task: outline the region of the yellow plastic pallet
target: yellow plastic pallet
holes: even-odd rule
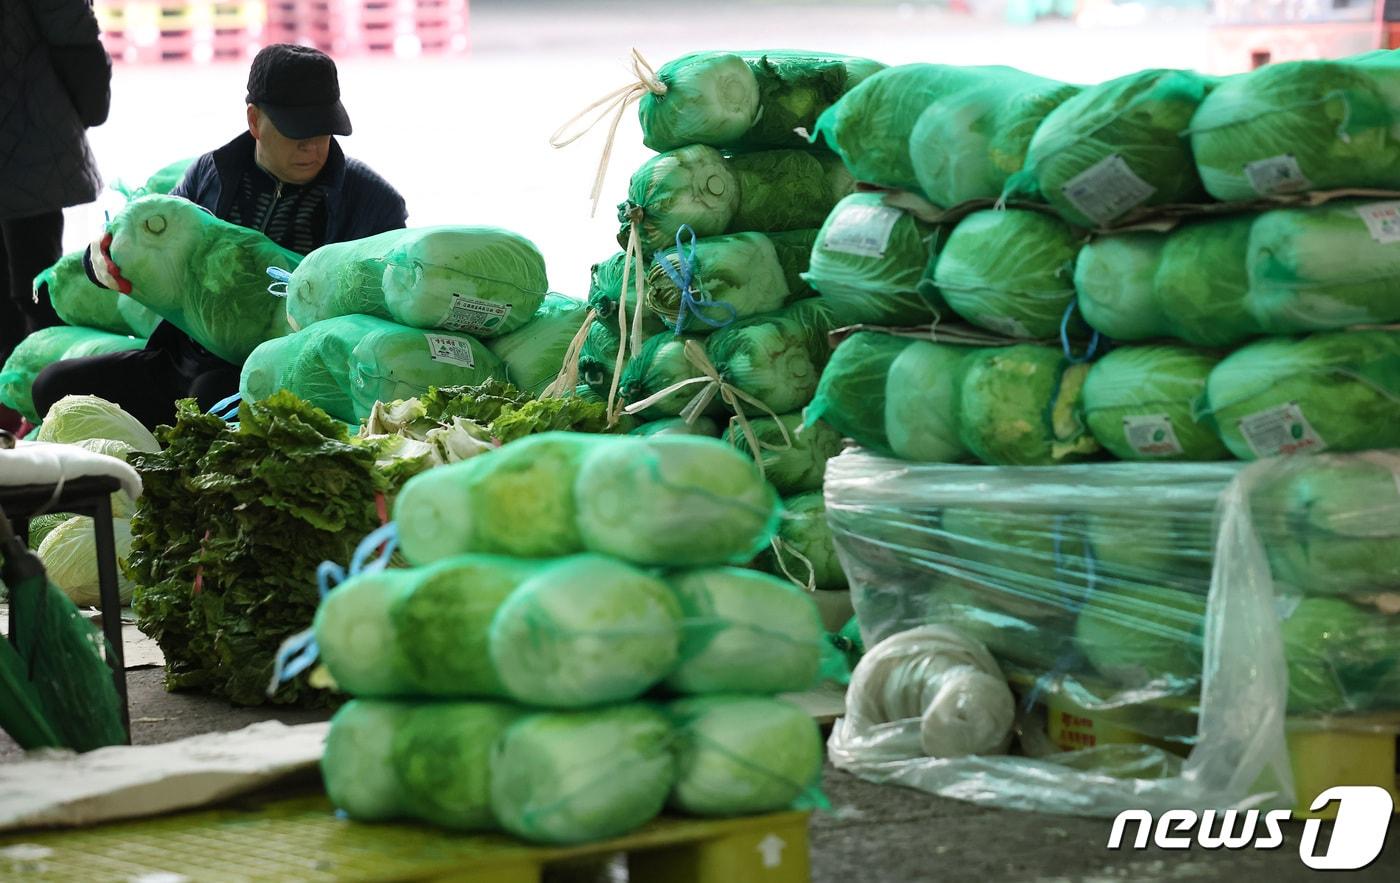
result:
[[[1372,785],[1387,788],[1395,802],[1396,812],[1400,814],[1400,782],[1396,775],[1397,752],[1400,741],[1400,713],[1337,716],[1328,718],[1290,718],[1286,724],[1286,735],[1298,804],[1294,809],[1295,817],[1335,818],[1335,805],[1315,814],[1310,812],[1311,800],[1330,787],[1342,785]],[[1050,739],[1066,751],[1108,744],[1149,744],[1184,755],[1186,747],[1154,739],[1121,725],[1115,715],[1085,711],[1061,696],[1050,695],[1045,702]]]
[[[206,883],[285,883],[427,881],[459,883],[540,883],[546,870],[567,869],[624,853],[633,883],[807,883],[810,879],[806,813],[791,812],[730,820],[659,819],[627,837],[576,847],[536,847],[499,835],[461,835],[424,826],[401,824],[361,824],[337,818],[324,795],[286,798],[72,831],[34,832],[0,838],[0,880],[71,881],[184,879]]]

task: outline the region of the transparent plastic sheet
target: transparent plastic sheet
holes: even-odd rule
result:
[[[1400,566],[1394,552],[1400,506],[1400,453],[1280,458],[1256,463],[1109,464],[1043,469],[910,464],[854,451],[830,461],[826,486],[828,514],[868,646],[899,631],[938,621],[986,643],[1023,697],[1018,755],[937,760],[911,752],[909,721],[862,735],[840,722],[828,747],[833,763],[865,777],[989,805],[1047,812],[1110,816],[1125,809],[1289,807],[1295,800],[1283,724],[1326,719],[1333,728],[1364,728],[1400,701],[1400,615],[1394,614]],[[1072,753],[1057,752],[1030,706],[1039,700],[1060,701],[1135,734],[1139,744],[1104,745]]]
[[[495,227],[439,226],[395,230],[348,242],[328,244],[312,252],[287,281],[287,316],[299,328],[337,316],[363,313],[418,328],[467,332],[485,339],[516,331],[531,320],[543,302],[548,286],[543,258],[531,241],[515,233]]]
[[[267,269],[271,267],[291,271],[303,257],[279,246],[259,232],[218,219],[202,207],[179,197],[151,195],[132,200],[110,220],[104,239],[92,246],[92,259],[104,281],[180,329],[219,358],[238,364],[263,341],[283,336],[290,331],[284,300],[269,294]]]

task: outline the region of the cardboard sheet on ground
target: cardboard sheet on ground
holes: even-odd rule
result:
[[[145,746],[114,746],[79,755],[53,752],[37,753],[22,761],[0,765],[0,831],[45,827],[74,827],[147,816],[203,806],[256,790],[314,768],[319,760],[329,723],[316,723],[291,726],[267,720],[234,732],[206,734],[170,743]]]

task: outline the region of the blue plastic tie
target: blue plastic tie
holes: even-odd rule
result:
[[[1072,364],[1081,364],[1091,361],[1095,356],[1100,343],[1100,332],[1094,330],[1085,354],[1081,357],[1077,357],[1073,353],[1068,333],[1069,324],[1077,307],[1077,298],[1070,301],[1062,318],[1060,329],[1060,337],[1064,354],[1067,360]]]
[[[266,270],[267,275],[275,281],[268,286],[267,291],[272,295],[278,297],[287,297],[287,287],[292,277],[292,273],[284,269],[277,267],[268,267]]]
[[[284,640],[275,655],[272,679],[267,691],[270,696],[284,683],[294,679],[315,664],[319,656],[319,648],[316,642],[313,629],[309,628]]]
[[[234,416],[236,416],[241,400],[241,394],[236,393],[219,401],[209,409],[209,413],[219,417],[227,422]]]
[[[697,267],[695,257],[697,237],[690,225],[684,224],[677,230],[674,251],[680,265],[677,269],[666,257],[670,252],[656,255],[653,260],[667,275],[677,287],[681,297],[673,334],[679,336],[683,334],[687,316],[692,316],[715,330],[727,327],[737,319],[737,309],[731,304],[696,296],[694,285]],[[711,319],[702,312],[703,307],[716,307],[728,312],[728,317],[722,320]],[[688,251],[682,236],[689,236]]]
[[[374,573],[385,569],[398,546],[398,530],[396,522],[391,521],[365,536],[357,547],[352,557],[349,575],[353,577],[362,573]],[[374,550],[383,546],[378,557],[367,564],[367,560]]]
[[[320,599],[324,600],[331,590],[347,579],[345,569],[334,561],[322,561],[317,570],[318,594]]]

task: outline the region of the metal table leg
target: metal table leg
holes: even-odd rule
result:
[[[126,742],[130,745],[130,725],[127,686],[125,672],[120,602],[110,497],[103,495],[93,505],[99,583],[103,629],[111,651],[108,660],[113,669],[113,678],[120,702],[123,728],[126,734]]]

